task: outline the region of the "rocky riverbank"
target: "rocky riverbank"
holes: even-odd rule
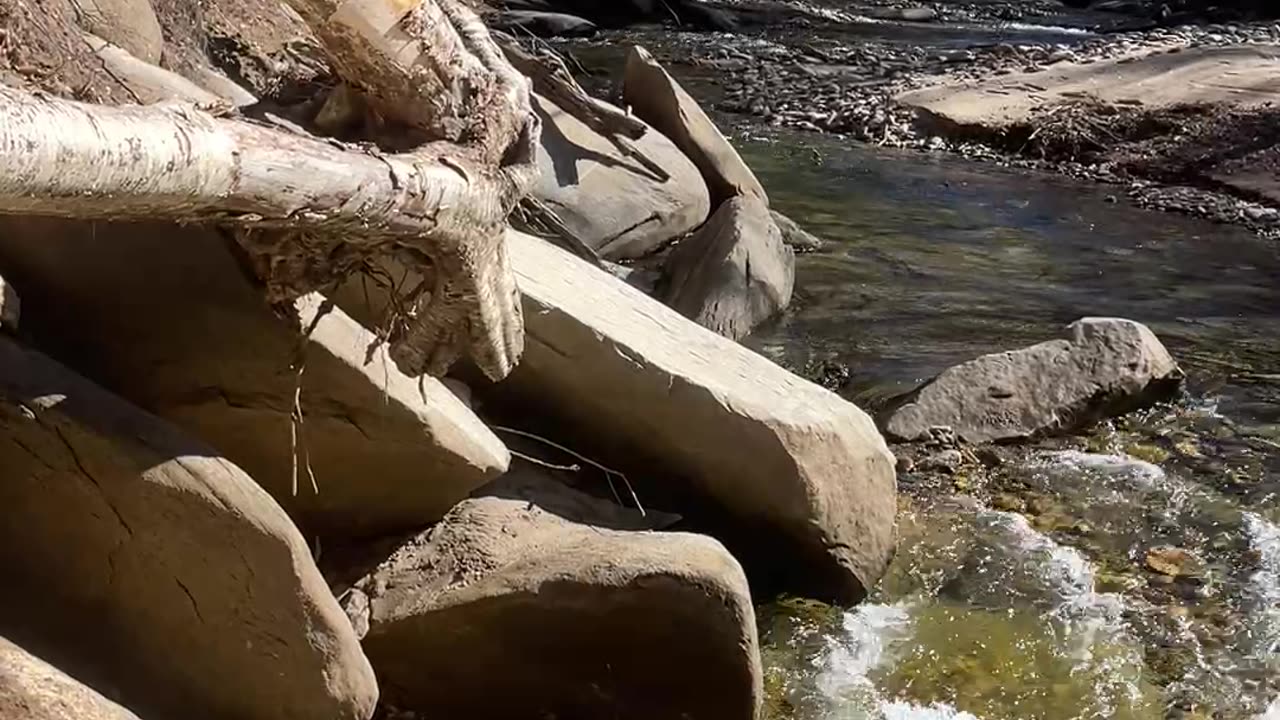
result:
[[[767,23],[745,24],[738,34],[677,33],[656,41],[655,51],[681,75],[701,83],[717,111],[772,125],[828,134],[878,146],[949,153],[984,162],[1048,170],[1117,186],[1115,195],[1142,206],[1185,213],[1246,226],[1266,236],[1280,236],[1280,214],[1276,200],[1258,187],[1256,173],[1235,182],[1241,166],[1269,167],[1266,152],[1277,140],[1275,111],[1264,103],[1242,108],[1222,94],[1208,97],[1184,82],[1157,103],[1144,103],[1138,87],[1131,98],[1102,98],[1075,86],[1074,97],[1051,114],[1011,130],[1000,124],[938,123],[938,115],[912,101],[913,94],[931,88],[941,95],[983,82],[1024,79],[1017,92],[1034,95],[1052,94],[1064,68],[1081,67],[1086,75],[1132,71],[1143,56],[1154,56],[1167,65],[1199,55],[1245,51],[1269,56],[1280,43],[1280,25],[1270,22],[1158,27],[1123,31],[1133,18],[1103,13],[1079,14],[1054,2],[980,4],[937,3],[933,15],[920,22],[875,18],[877,7],[865,3],[810,5],[778,2]],[[589,70],[610,64],[601,49],[615,40],[599,38],[568,44]],[[641,29],[623,34],[644,41],[656,40]],[[1270,60],[1258,72],[1275,71]],[[1008,96],[1008,87],[991,90]]]
[[[626,47],[618,107],[586,95],[556,58],[531,45],[495,44],[455,0],[426,0],[417,7],[466,67],[490,69],[464,96],[514,79],[525,128],[493,167],[469,163],[486,150],[420,135],[483,135],[486,124],[433,96],[452,116],[398,126],[394,99],[350,68],[374,56],[378,74],[404,61],[404,46],[383,44],[422,18],[399,6],[225,0],[188,4],[100,0],[93,14],[59,0],[0,0],[6,24],[0,61],[0,161],[18,168],[0,188],[0,569],[10,584],[0,599],[0,710],[35,719],[166,717],[327,720],[451,716],[759,718],[768,695],[754,605],[784,593],[849,607],[872,595],[895,554],[899,472],[938,477],[1001,452],[984,445],[1068,434],[1171,396],[1183,378],[1175,360],[1145,325],[1115,318],[1082,318],[1061,339],[970,360],[888,405],[880,418],[738,343],[789,308],[795,289],[796,252],[822,244],[772,207],[768,189],[694,96],[644,47]],[[177,221],[111,214],[119,203],[198,198],[206,183],[136,189],[188,165],[208,170],[229,210]],[[107,193],[109,177],[66,194],[58,170],[98,149],[121,174],[157,144],[169,154],[140,181]],[[308,193],[293,164],[301,149],[315,150],[320,175],[375,168],[350,192]],[[521,195],[430,207],[436,190],[493,183]],[[388,339],[406,328],[442,340],[424,364]],[[1174,547],[1150,554],[1153,571],[1172,578],[1190,563]],[[948,14],[882,7],[870,13],[880,22],[927,22]],[[777,9],[737,7],[703,20],[746,24]],[[81,131],[42,143],[33,116]],[[71,196],[103,203],[100,216],[48,205]],[[450,222],[489,232],[439,247]],[[237,173],[254,159],[250,149],[271,159],[253,185]],[[495,329],[492,310],[510,302],[512,324]],[[373,253],[343,243],[372,230]],[[786,6],[793,18],[828,17],[808,6]],[[337,232],[324,233],[325,211],[346,219]],[[1027,521],[1008,519],[1014,537],[1027,538]],[[460,346],[472,356],[443,375]],[[480,356],[497,341],[508,354]],[[285,211],[262,200],[280,192]]]

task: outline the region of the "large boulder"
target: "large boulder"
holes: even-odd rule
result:
[[[760,323],[789,306],[794,285],[795,262],[793,249],[784,243],[779,229],[763,201],[749,195],[736,197],[724,203],[699,231],[679,244],[666,261],[666,303],[700,325],[733,339],[745,337]]]
[[[138,720],[136,715],[0,636],[0,718],[7,720]]]
[[[12,218],[0,221],[0,270],[23,294],[26,332],[43,348],[119,394],[198,435],[252,475],[300,522],[308,535],[361,536],[416,528],[440,518],[453,504],[506,470],[510,458],[504,445],[440,381],[403,375],[368,331],[337,308],[323,315],[303,344],[299,329],[311,325],[322,303],[317,295],[307,296],[287,321],[272,314],[215,231],[158,224],[95,224]],[[292,419],[300,405],[302,422]]]
[[[76,12],[76,19],[81,28],[121,48],[140,60],[152,64],[159,64],[164,46],[164,40],[161,26],[150,0],[71,0]]]
[[[882,422],[887,434],[907,442],[928,437],[932,428],[947,427],[968,442],[1008,440],[1079,429],[1101,418],[1132,410],[1166,397],[1179,386],[1183,376],[1174,360],[1149,328],[1135,321],[1113,318],[1084,318],[1068,326],[1065,338],[1044,342],[1024,349],[986,355],[947,370],[917,390],[894,403]]]
[[[707,189],[697,169],[669,139],[652,129],[632,145],[667,175],[665,179],[637,159],[624,154],[611,140],[601,135],[544,97],[534,96],[534,107],[542,119],[541,142],[536,156],[541,177],[532,194],[551,208],[578,237],[608,259],[638,258],[651,252],[661,245],[698,227],[706,220],[710,207]]]
[[[574,718],[752,720],[760,704],[761,678],[753,611],[745,575],[735,559],[716,541],[696,534],[643,532],[639,514],[584,495],[523,468],[458,505],[439,525],[405,542],[344,596],[357,626],[369,628],[363,644],[377,671],[387,705],[441,717],[496,718]]]
[[[755,176],[733,147],[697,103],[643,47],[634,46],[629,50],[624,71],[623,94],[626,103],[636,115],[672,140],[697,166],[710,190],[712,207],[717,207],[734,196],[751,194],[768,204],[766,192]]]
[[[214,451],[39,354],[0,336],[0,539],[0,573],[5,579],[0,598],[0,633],[95,688],[114,690],[126,705],[147,717],[363,720],[371,715],[378,694],[373,673],[348,622],[313,563],[308,546],[281,508],[247,475]]]
[[[754,580],[769,589],[785,588],[824,598],[855,602],[879,578],[892,552],[896,494],[894,459],[870,418],[849,402],[783,369],[738,344],[697,325],[620,280],[538,239],[512,232],[507,242],[524,301],[527,345],[522,363],[506,381],[487,390],[496,407],[508,402],[526,416],[541,415],[577,448],[589,449],[597,459],[626,470],[641,499],[673,495],[666,507],[715,531],[747,566]]]

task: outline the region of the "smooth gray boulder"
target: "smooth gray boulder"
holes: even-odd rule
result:
[[[537,238],[511,232],[507,245],[523,298],[526,333],[525,357],[509,378],[496,386],[474,388],[498,405],[509,402],[523,416],[540,416],[556,424],[559,435],[601,462],[628,472],[641,498],[676,494],[686,504],[663,507],[716,529],[716,535],[745,563],[755,584],[849,602],[859,600],[882,573],[892,553],[896,502],[895,461],[870,418],[854,405],[733,342],[694,323],[622,281]]]
[[[570,230],[605,259],[630,259],[645,256],[666,243],[699,227],[706,219],[710,210],[708,191],[698,170],[670,140],[652,128],[632,145],[669,176],[665,179],[641,162],[623,153],[610,141],[545,98],[535,95],[533,101],[543,125],[537,160],[541,175],[532,195],[553,210]]]
[[[108,689],[143,717],[262,720],[367,720],[378,698],[374,675],[349,624],[313,562],[309,546],[279,505],[241,470],[212,449],[89,382],[42,355],[0,335],[0,547],[0,633],[92,687]]]
[[[710,191],[712,208],[716,208],[737,195],[754,195],[767,205],[768,197],[758,180],[734,148],[697,103],[643,47],[633,46],[628,53],[624,72],[623,93],[625,101],[635,115],[671,139],[698,167]]]
[[[133,713],[0,636],[0,718],[7,720],[139,720]]]
[[[699,231],[679,243],[666,261],[664,298],[668,305],[704,327],[735,340],[743,338],[762,322],[774,316],[789,305],[794,287],[795,266],[794,251],[784,241],[764,202],[750,195],[736,197],[724,203]]]
[[[967,442],[1001,441],[1076,430],[1103,418],[1127,412],[1167,397],[1179,387],[1183,374],[1171,356],[1148,327],[1130,320],[1114,318],[1083,318],[1068,326],[1065,337],[1018,350],[986,355],[946,370],[927,384],[896,402],[882,421],[887,435],[905,441],[924,439],[932,428],[947,427]]]
[[[761,673],[753,610],[745,576],[737,561],[716,541],[696,534],[648,532],[639,513],[584,495],[541,474],[542,470],[522,467],[461,503],[435,527],[408,540],[343,595],[354,625],[368,628],[363,644],[378,673],[387,705],[440,717],[493,718],[573,718],[749,720],[756,717],[761,697]]]

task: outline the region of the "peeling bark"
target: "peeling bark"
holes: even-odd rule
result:
[[[209,223],[232,229],[274,302],[287,302],[309,291],[328,289],[378,255],[395,254],[435,279],[434,287],[414,289],[389,331],[393,356],[407,374],[441,374],[465,352],[493,379],[507,375],[524,348],[519,299],[503,246],[507,217],[534,181],[538,122],[530,107],[528,82],[507,63],[478,18],[455,0],[288,0],[324,41],[332,65],[386,122],[414,130],[408,151],[386,153],[218,116],[189,105],[114,107],[88,105],[0,87],[0,213],[47,215],[89,220],[169,220],[180,223]]]

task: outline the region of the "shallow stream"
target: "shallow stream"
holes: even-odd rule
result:
[[[1280,245],[1239,229],[1131,207],[1118,189],[918,153],[889,152],[823,135],[776,130],[740,118],[720,117],[769,192],[773,206],[829,242],[823,251],[798,257],[796,299],[788,314],[747,341],[763,354],[834,387],[869,411],[956,362],[1057,337],[1067,323],[1088,314],[1128,317],[1152,326],[1188,373],[1187,393],[1179,402],[1104,425],[1085,435],[972,454],[954,472],[900,472],[899,550],[888,574],[865,604],[848,611],[788,598],[758,608],[766,671],[767,718],[807,720],[1038,720],[1195,718],[1280,720]],[[992,42],[1069,43],[1078,31],[1006,25],[978,28],[893,26],[838,18],[816,32],[835,33],[845,42],[944,51]],[[574,55],[597,73],[586,82],[600,90],[616,72],[626,43],[639,40],[667,59],[723,55],[726,43],[746,53],[786,56],[790,49],[762,37],[716,38],[659,30],[642,30],[573,46]],[[720,87],[708,66],[672,65],[671,69],[703,103],[714,106]]]
[[[1237,229],[1139,210],[1114,201],[1104,187],[913,154],[878,153],[805,134],[775,134],[739,142],[770,193],[774,206],[830,241],[822,252],[799,257],[794,309],[750,341],[758,350],[831,383],[867,409],[958,361],[1055,337],[1068,322],[1086,315],[1116,315],[1144,321],[1160,335],[1191,376],[1182,401],[1096,429],[1091,435],[1002,449],[1000,462],[970,462],[953,474],[902,472],[898,554],[885,580],[866,604],[847,613],[795,600],[760,608],[771,716],[813,719],[980,718],[984,720],[1063,720],[1079,718],[1280,718],[1280,677],[1280,246]],[[1180,565],[1173,576],[1152,570],[1168,547]]]

